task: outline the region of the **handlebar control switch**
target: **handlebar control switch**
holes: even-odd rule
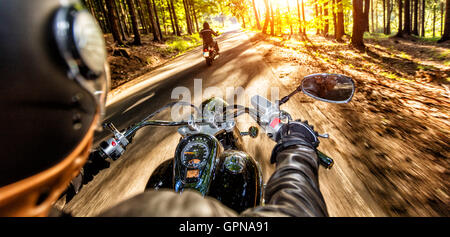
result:
[[[109,139],[100,143],[100,147],[104,154],[105,154],[109,157],[114,160],[117,160],[125,151],[124,147],[121,145],[119,141],[118,141],[113,137]]]
[[[100,147],[104,154],[105,154],[109,157],[114,160],[117,160],[125,151],[126,146],[130,143],[126,136],[118,130],[117,129],[112,123],[108,123],[103,126],[107,128],[113,133],[114,136],[107,140],[102,142],[100,145]]]
[[[262,96],[256,95],[251,98],[251,103],[256,110],[258,114],[257,113],[257,118],[254,117],[255,120],[259,121],[259,125],[265,130],[268,135],[273,137],[278,131],[282,126],[283,124],[281,120],[281,113],[277,105],[272,103]]]

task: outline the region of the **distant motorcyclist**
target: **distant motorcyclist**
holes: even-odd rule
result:
[[[104,160],[92,158],[86,164],[93,141],[93,134],[101,118],[101,112],[105,102],[109,76],[103,35],[92,17],[77,1],[44,0],[38,1],[27,1],[5,0],[0,9],[0,21],[9,23],[0,28],[0,72],[2,83],[0,90],[0,124],[2,151],[0,162],[0,216],[47,216],[53,204],[68,186],[71,180],[83,169],[91,174],[83,176],[91,179],[95,169],[104,167]],[[277,143],[272,154],[271,161],[277,164],[277,168],[267,184],[265,192],[266,205],[247,210],[239,214],[247,216],[328,216],[327,209],[318,185],[318,172],[319,162],[315,150],[318,145],[317,133],[307,123],[293,122],[282,127],[274,139]],[[164,191],[148,191],[127,200],[104,212],[103,216],[234,216],[238,214],[210,197],[205,198],[195,191],[184,191],[181,195],[170,190]],[[19,11],[23,14],[17,17]]]
[[[208,22],[204,22],[203,24],[203,28],[199,33],[203,40],[203,48],[206,49],[210,46],[214,47],[217,53],[218,55],[219,53],[219,47],[217,41],[214,40],[212,36],[216,36],[220,35],[210,28],[210,26]]]

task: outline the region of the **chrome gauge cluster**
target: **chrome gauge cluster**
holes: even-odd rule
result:
[[[216,159],[223,149],[221,146],[219,141],[213,136],[206,134],[195,134],[190,136],[183,138],[178,145],[175,153],[174,166],[174,183],[175,191],[179,192],[186,188],[192,188],[204,194],[207,192],[212,175],[212,171],[216,164]]]
[[[182,163],[188,168],[200,168],[204,166],[210,154],[209,139],[203,136],[194,136],[189,138],[186,146],[182,149],[181,153]]]

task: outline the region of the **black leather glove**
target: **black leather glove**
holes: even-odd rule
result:
[[[278,132],[275,136],[275,140],[277,143],[284,138],[289,137],[287,136],[294,137],[301,137],[305,139],[306,141],[310,142],[313,147],[315,148],[319,145],[318,134],[314,129],[314,126],[310,125],[309,124],[307,120],[303,121],[297,120],[284,125],[283,126]]]
[[[314,127],[308,124],[308,121],[300,122],[302,121],[298,120],[283,125],[281,129],[276,133],[274,139],[278,143],[275,147],[272,152],[271,163],[276,163],[276,156],[278,152],[290,146],[297,145],[302,145],[307,146],[315,150],[319,146],[318,133],[314,129]]]

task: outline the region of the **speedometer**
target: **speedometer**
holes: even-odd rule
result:
[[[205,140],[201,137],[196,137],[198,138],[194,139],[187,144],[183,149],[181,153],[182,158],[182,162],[186,167],[193,168],[198,168],[204,165],[208,157],[210,152],[207,143],[206,138]]]
[[[182,138],[176,149],[173,168],[174,170],[174,188],[177,193],[185,189],[194,189],[205,195],[208,193],[209,185],[213,175],[213,169],[217,164],[218,156],[223,150],[223,149],[219,141],[213,136],[207,134],[200,133]]]

